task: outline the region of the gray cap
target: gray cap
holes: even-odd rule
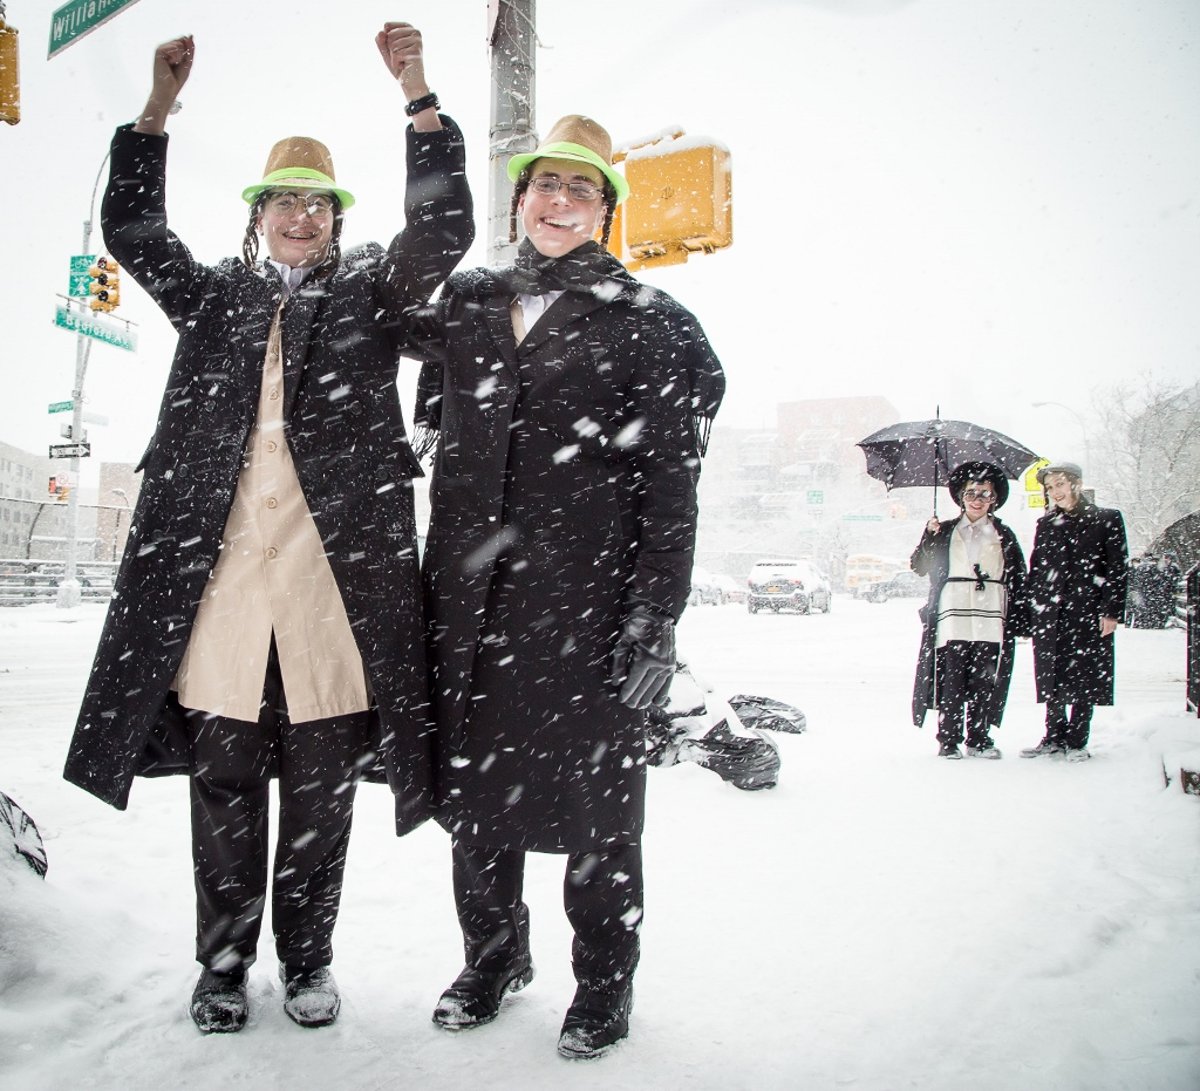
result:
[[[1037,477],[1039,484],[1044,484],[1046,476],[1053,473],[1061,473],[1078,480],[1083,480],[1083,471],[1079,464],[1067,461],[1061,461],[1052,463],[1038,470]]]

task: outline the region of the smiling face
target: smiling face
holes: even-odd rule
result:
[[[603,225],[606,209],[602,195],[598,195],[589,201],[573,198],[564,185],[553,195],[538,193],[530,186],[519,199],[517,208],[526,234],[540,254],[552,258],[561,257],[592,239]],[[536,160],[530,167],[531,181],[541,177],[554,178],[563,183],[588,182],[602,188],[604,179],[600,170],[590,164],[549,157]]]
[[[997,498],[994,486],[988,481],[968,480],[963,489],[961,496],[963,510],[970,522],[975,522],[986,515],[995,503]]]
[[[1064,511],[1071,511],[1077,504],[1081,490],[1081,484],[1064,473],[1058,472],[1045,475],[1044,484],[1047,495],[1056,507]]]
[[[258,228],[265,240],[268,252],[272,259],[293,268],[317,266],[325,258],[331,241],[335,217],[330,194],[311,190],[301,194],[289,191],[269,193],[258,219]]]

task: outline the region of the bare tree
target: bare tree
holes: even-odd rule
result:
[[[1136,379],[1097,391],[1092,401],[1103,439],[1095,454],[1096,468],[1086,470],[1104,503],[1111,503],[1124,513],[1132,553],[1140,552],[1174,521],[1200,508],[1200,383],[1185,388],[1148,373]]]

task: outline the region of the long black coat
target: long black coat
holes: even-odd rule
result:
[[[951,536],[964,515],[942,522],[936,534],[925,533],[911,557],[910,565],[917,574],[930,576],[930,590],[927,602],[920,612],[923,626],[912,700],[913,722],[920,728],[928,710],[937,706],[936,689],[936,664],[937,622],[939,599],[949,574]],[[1025,558],[1013,531],[998,518],[991,516],[1001,544],[1008,601],[996,678],[990,693],[988,724],[997,726],[1001,723],[1010,686],[1016,637],[1029,635],[1029,611],[1027,599]]]
[[[610,299],[569,291],[552,304],[517,347],[509,310],[512,295],[482,269],[451,277],[431,327],[422,385],[441,430],[431,487],[432,514],[422,573],[431,627],[430,660],[440,746],[441,824],[464,840],[528,850],[571,852],[640,839],[643,821],[646,713],[623,707],[609,681],[608,662],[623,614],[636,603],[678,619],[687,602],[694,545],[699,452],[689,393],[689,370],[705,369],[710,380],[723,383],[719,366],[694,318],[668,297],[631,283]]]
[[[1115,637],[1101,637],[1101,617],[1123,618],[1127,579],[1127,549],[1123,518],[1118,510],[1100,508],[1082,499],[1072,512],[1050,511],[1038,521],[1030,564],[1030,590],[1037,701],[1110,705],[1114,698]]]
[[[140,134],[122,126],[112,142],[112,171],[103,206],[103,227],[108,250],[169,316],[180,335],[153,438],[141,465],[146,472],[66,765],[65,778],[124,810],[134,775],[189,772],[188,745],[169,688],[186,647],[195,613],[216,560],[258,403],[268,334],[282,290],[273,266],[261,274],[230,258],[211,268],[200,264],[167,226],[165,208],[166,137]],[[461,134],[447,118],[445,130],[428,134],[407,133],[407,226],[385,252],[374,243],[289,299],[282,320],[285,432],[303,493],[323,541],[378,707],[387,776],[397,796],[397,824],[402,832],[426,818],[431,798],[432,761],[411,478],[422,473],[406,437],[395,386],[398,347],[410,328],[412,313],[426,301],[472,242],[473,229]]]

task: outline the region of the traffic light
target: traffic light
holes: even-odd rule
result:
[[[114,310],[120,303],[119,267],[113,258],[106,256],[100,256],[89,270],[91,281],[89,288],[92,297],[90,305],[94,312],[108,312]]]
[[[616,212],[610,248],[634,270],[649,266],[684,263],[690,253],[708,253],[732,245],[732,194],[730,153],[719,143],[684,137],[680,131],[649,145],[630,149],[624,155],[624,173],[630,187],[630,197]]]
[[[18,31],[7,25],[3,17],[4,4],[0,1],[0,119],[13,126],[20,121],[20,95],[19,76]]]

